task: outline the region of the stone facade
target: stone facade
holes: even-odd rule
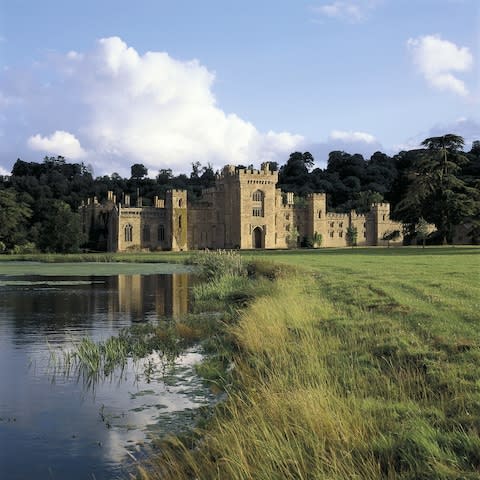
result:
[[[307,240],[325,247],[340,247],[349,245],[347,232],[349,228],[357,228],[357,245],[387,245],[382,239],[385,233],[397,230],[402,233],[402,224],[390,220],[390,207],[388,203],[374,204],[368,214],[362,215],[352,211],[348,213],[329,213],[326,208],[326,193],[314,193],[305,198],[295,198],[292,192],[283,192],[277,188],[278,172],[270,171],[269,164],[265,162],[260,170],[239,168],[227,165],[217,177],[215,187],[203,191],[202,198],[196,202],[187,204],[187,191],[173,190],[167,192],[165,200],[155,198],[153,206],[142,206],[142,199],[138,198],[136,206],[132,207],[128,195],[124,195],[122,201],[117,203],[111,191],[106,203],[100,204],[94,200],[83,206],[84,227],[87,233],[96,220],[103,222],[104,228],[103,238],[108,251],[125,251],[138,249],[161,250],[185,250],[211,248],[230,248],[250,249],[261,248],[274,249],[295,248]],[[402,244],[402,235],[391,243]]]

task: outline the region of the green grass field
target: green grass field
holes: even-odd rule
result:
[[[263,291],[241,314],[238,323],[230,327],[238,352],[234,357],[236,380],[228,399],[205,430],[198,448],[192,449],[175,439],[143,478],[262,479],[479,479],[480,475],[480,318],[479,248],[444,248],[360,249],[245,253],[245,257],[262,262],[279,262],[296,266],[296,274],[289,271],[271,285],[268,295]]]

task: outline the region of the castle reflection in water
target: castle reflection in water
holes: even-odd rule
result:
[[[189,274],[173,274],[169,275],[120,275],[112,278],[118,282],[118,303],[109,311],[115,311],[117,307],[120,312],[130,315],[133,321],[152,319],[165,316],[172,317],[178,317],[186,314],[189,310]]]

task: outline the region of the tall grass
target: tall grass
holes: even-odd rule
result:
[[[221,479],[324,479],[477,479],[480,471],[480,368],[480,329],[478,313],[478,250],[468,253],[439,249],[423,257],[402,255],[347,254],[344,258],[273,254],[297,265],[305,262],[309,269],[271,283],[269,294],[258,297],[241,312],[238,321],[225,326],[234,341],[233,380],[227,400],[219,408],[209,426],[197,432],[201,439],[194,444],[174,438],[165,440],[161,455],[138,474],[145,479]]]

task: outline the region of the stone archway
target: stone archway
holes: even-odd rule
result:
[[[264,248],[264,239],[263,230],[259,227],[255,227],[252,232],[252,247],[256,249]]]

